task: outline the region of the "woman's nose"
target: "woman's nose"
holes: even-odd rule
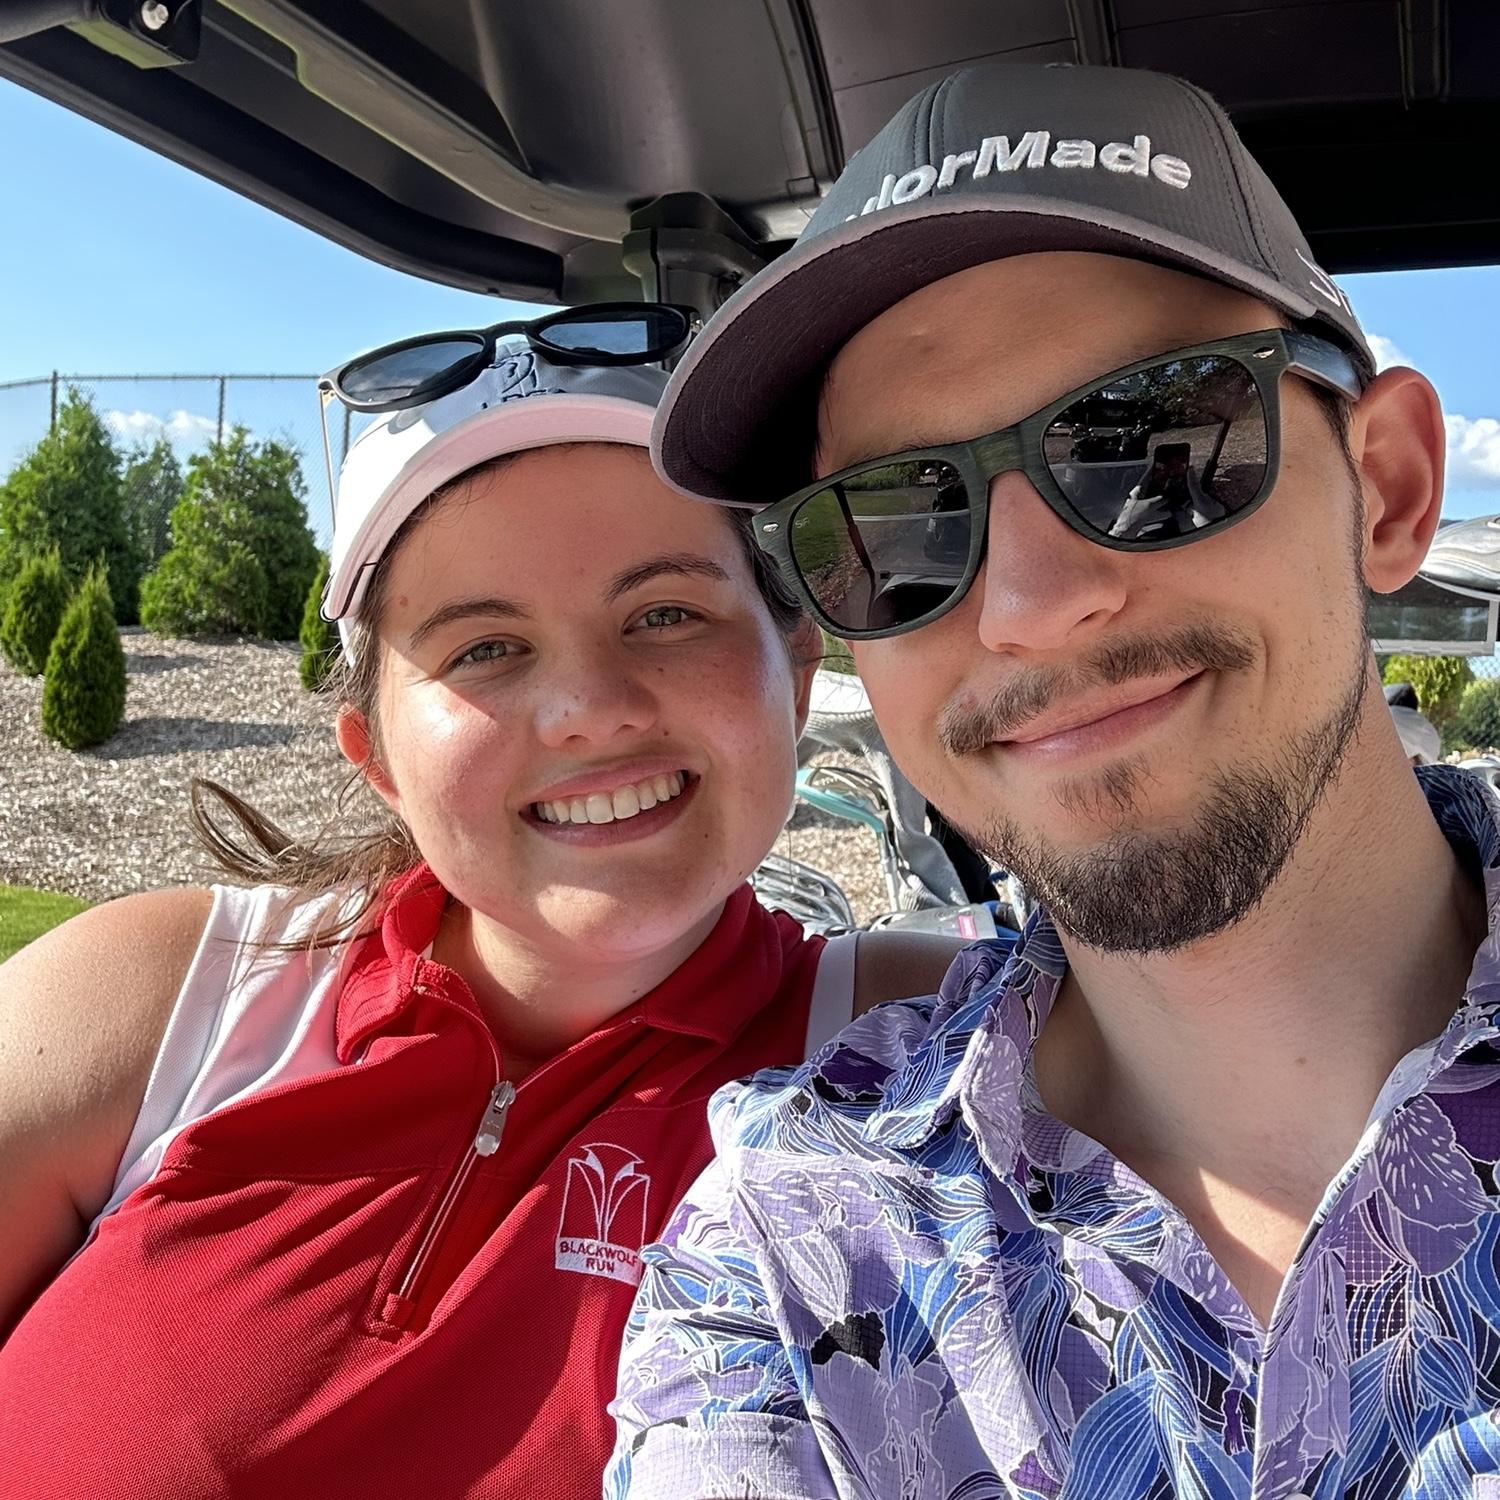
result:
[[[623,734],[638,734],[650,729],[658,714],[657,698],[634,665],[611,653],[579,652],[558,659],[539,684],[540,700],[535,713],[536,732],[543,743],[557,749],[580,740],[604,744]]]

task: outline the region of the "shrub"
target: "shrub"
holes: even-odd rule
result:
[[[87,572],[64,613],[47,657],[42,703],[42,729],[48,737],[74,751],[104,741],[114,733],[123,716],[126,688],[126,667],[105,572],[98,566]]]
[[[1500,747],[1500,680],[1472,681],[1464,691],[1452,724],[1452,737],[1459,745],[1483,752]]]
[[[171,548],[141,585],[141,622],[152,632],[166,636],[265,634],[268,588],[264,567],[244,544],[227,538],[202,536],[191,545]]]
[[[172,545],[159,566],[172,580],[173,634],[195,634],[210,629],[223,633],[248,633],[289,641],[297,637],[306,596],[318,566],[319,552],[307,523],[299,458],[294,449],[277,441],[253,442],[244,427],[235,427],[228,436],[191,458],[182,497],[170,516]],[[253,588],[241,563],[233,564],[236,586],[229,589],[226,571],[233,545],[245,549],[261,568],[261,588]],[[226,606],[248,601],[252,593],[259,602],[256,611],[225,614]],[[222,583],[212,598],[196,598],[183,590]],[[203,617],[217,621],[213,626],[190,627],[187,622]],[[160,586],[154,592],[160,614]]]
[[[140,560],[143,571],[154,567],[171,546],[170,517],[183,492],[183,474],[174,449],[166,438],[158,438],[152,445],[138,445],[127,456],[121,484],[125,523],[130,542]]]
[[[1441,731],[1452,722],[1466,688],[1474,679],[1468,660],[1464,657],[1396,655],[1386,659],[1382,680],[1386,684],[1409,682],[1416,691],[1421,712]]]
[[[0,649],[17,669],[30,676],[40,675],[45,667],[49,650],[68,602],[69,585],[56,547],[26,560],[10,589],[0,623]]]
[[[56,545],[66,575],[75,583],[99,558],[104,558],[117,619],[124,624],[134,620],[142,562],[130,541],[124,518],[118,457],[109,432],[87,398],[71,387],[62,400],[53,429],[22,457],[0,488],[0,592],[8,592],[28,557]]]
[[[324,684],[336,660],[341,645],[335,627],[322,616],[320,607],[329,572],[329,558],[324,554],[306,597],[299,635],[301,647],[300,675],[303,686],[310,692],[319,690]]]

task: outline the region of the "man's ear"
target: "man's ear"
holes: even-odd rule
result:
[[[351,705],[345,704],[338,711],[335,726],[335,735],[339,750],[348,761],[360,771],[367,783],[395,813],[400,813],[400,796],[394,784],[375,758],[369,727],[364,715]]]
[[[1349,436],[1350,451],[1363,484],[1365,549],[1364,574],[1366,583],[1377,593],[1390,593],[1409,582],[1424,559],[1441,515],[1446,445],[1446,435],[1439,399],[1431,383],[1415,370],[1397,366],[1378,374],[1352,411]]]
[[[810,708],[810,696],[815,675],[824,658],[824,644],[822,634],[815,621],[804,615],[789,641],[795,676],[795,704],[797,733],[799,737],[805,728]]]

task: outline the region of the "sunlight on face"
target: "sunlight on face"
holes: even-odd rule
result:
[[[712,913],[770,849],[790,808],[795,770],[798,676],[724,513],[668,491],[639,450],[595,444],[532,451],[472,477],[422,521],[390,563],[380,624],[382,754],[395,805],[446,888],[477,913],[545,948],[586,944],[591,960],[638,958],[673,943]]]
[[[852,647],[888,743],[907,774],[949,818],[1025,879],[1065,926],[1099,946],[1143,949],[1201,936],[1245,912],[1275,876],[1342,755],[1362,707],[1368,665],[1357,558],[1355,485],[1329,427],[1302,381],[1281,381],[1283,457],[1275,493],[1239,525],[1177,550],[1135,555],[1102,548],[1070,530],[1019,472],[993,480],[986,561],[967,598],[943,619],[907,635]],[[883,452],[995,431],[1091,378],[1154,353],[1277,325],[1276,315],[1249,297],[1179,272],[1104,256],[1047,253],[983,265],[923,288],[863,329],[834,359],[820,405],[819,469],[831,472],[855,453]]]

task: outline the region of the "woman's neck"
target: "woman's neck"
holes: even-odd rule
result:
[[[449,901],[434,941],[433,957],[462,976],[501,1047],[506,1077],[516,1080],[593,1033],[672,975],[708,938],[724,909],[721,903],[672,943],[639,955],[586,953],[576,943],[538,944],[492,922],[456,901]]]

